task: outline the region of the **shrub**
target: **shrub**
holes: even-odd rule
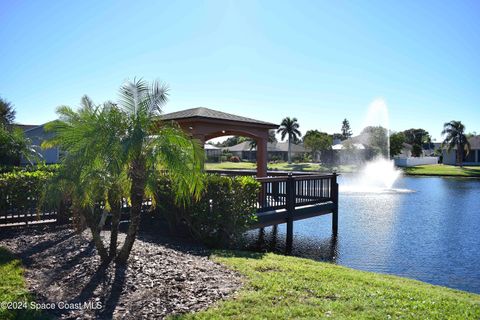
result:
[[[216,175],[204,175],[204,182],[205,187],[200,199],[183,205],[178,204],[173,197],[173,185],[169,178],[165,177],[159,179],[155,195],[158,211],[168,222],[171,228],[177,229],[182,223],[186,225],[191,235],[209,246],[230,245],[256,220],[256,203],[260,185],[253,177],[228,177]]]
[[[19,213],[35,213],[38,208],[37,207],[38,201],[42,192],[43,187],[53,175],[53,173],[46,170],[38,170],[36,171],[17,171],[0,174],[0,213],[12,212]]]

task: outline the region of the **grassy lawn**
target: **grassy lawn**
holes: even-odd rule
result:
[[[329,167],[325,167],[320,165],[316,163],[295,163],[289,164],[286,162],[282,162],[278,163],[268,163],[268,170],[290,171],[323,172],[327,172],[331,173],[334,169],[338,172],[351,172],[355,170],[355,166],[349,166]],[[256,170],[256,163],[248,162],[223,162],[221,163],[206,163],[204,167],[208,170]]]
[[[20,260],[14,258],[10,252],[0,246],[0,303],[5,302],[28,302],[32,301],[30,294],[26,288],[23,273],[23,269]],[[0,319],[46,319],[40,313],[29,309],[27,310],[9,310],[0,305]]]
[[[328,318],[339,319],[458,319],[480,319],[480,296],[403,278],[359,271],[327,263],[323,263],[305,259],[269,254],[261,254],[222,252],[217,252],[213,259],[234,269],[247,277],[245,287],[240,290],[235,297],[219,303],[203,312],[175,317],[181,319],[295,319],[303,318],[312,319]]]
[[[448,176],[453,176],[476,177],[480,177],[480,166],[467,166],[461,167],[448,165],[438,164],[436,165],[425,165],[407,168],[404,168],[405,173],[411,175],[425,175]]]

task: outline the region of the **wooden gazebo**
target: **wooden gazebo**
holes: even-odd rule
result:
[[[178,123],[182,129],[194,138],[199,140],[202,145],[208,140],[218,137],[232,135],[249,137],[257,141],[257,151],[256,155],[257,167],[257,177],[263,177],[267,176],[267,150],[268,134],[269,130],[278,128],[278,125],[271,123],[235,115],[206,108],[200,107],[180,111],[162,115],[162,120],[167,121],[174,121]]]

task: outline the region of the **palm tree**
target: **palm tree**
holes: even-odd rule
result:
[[[465,151],[467,156],[470,151],[470,144],[466,135],[465,134],[465,126],[459,121],[455,121],[453,120],[444,124],[444,128],[441,134],[446,136],[442,144],[443,146],[447,145],[447,151],[452,151],[450,150],[456,147],[456,152],[457,162],[461,167],[463,164],[463,158]]]
[[[152,191],[149,184],[153,176],[163,169],[175,182],[176,194],[179,199],[184,199],[191,195],[198,196],[202,186],[201,173],[203,166],[203,152],[201,146],[189,137],[177,126],[161,123],[161,109],[167,100],[167,87],[157,82],[150,86],[142,80],[134,80],[123,85],[120,90],[120,101],[116,104],[110,102],[100,106],[94,106],[90,99],[84,97],[80,111],[74,111],[68,107],[59,107],[60,120],[51,124],[48,129],[55,131],[56,135],[48,144],[60,146],[68,155],[63,162],[75,174],[72,180],[75,182],[80,206],[89,210],[83,210],[83,215],[98,217],[97,211],[99,202],[105,201],[107,207],[119,212],[119,204],[124,194],[125,185],[129,188],[127,193],[130,204],[130,223],[124,243],[116,257],[117,263],[126,263],[135,240],[140,221],[143,201]],[[109,260],[116,252],[116,239],[111,238],[110,255]],[[102,218],[97,228],[90,218],[90,229],[99,234]],[[106,252],[99,244],[101,256],[106,257]],[[114,223],[118,223],[114,217]]]
[[[8,125],[12,124],[15,118],[15,111],[12,104],[8,101],[0,97],[0,125],[4,127],[8,126]]]
[[[292,142],[296,143],[299,139],[301,137],[301,133],[298,129],[299,125],[296,118],[293,118],[287,117],[282,120],[280,127],[277,131],[277,133],[281,133],[282,142],[288,134],[288,161],[289,165],[292,161],[291,160],[291,144]]]

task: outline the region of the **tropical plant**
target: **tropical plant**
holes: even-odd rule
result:
[[[32,144],[30,140],[26,137],[21,129],[15,128],[6,129],[6,127],[0,126],[0,166],[16,166],[20,165],[21,159],[22,157],[31,164],[34,162],[40,162],[42,157]]]
[[[277,129],[277,133],[280,133],[282,141],[284,140],[287,135],[288,137],[288,164],[292,163],[291,152],[291,146],[292,142],[297,143],[301,136],[301,132],[297,129],[299,129],[299,126],[297,118],[293,118],[287,117],[282,120],[280,127]]]
[[[82,107],[77,111],[65,106],[59,108],[60,119],[47,126],[47,130],[55,132],[54,137],[44,146],[58,146],[67,153],[62,163],[64,167],[62,171],[71,188],[73,206],[86,218],[103,261],[108,261],[116,257],[117,263],[126,263],[135,240],[140,221],[143,201],[147,195],[152,195],[152,184],[160,171],[169,176],[175,181],[175,197],[180,203],[192,196],[198,197],[202,187],[201,173],[203,166],[203,151],[200,145],[190,138],[177,126],[161,122],[161,109],[167,100],[167,87],[156,81],[150,86],[142,80],[134,80],[123,85],[120,90],[120,100],[118,104],[108,102],[100,106],[95,106],[87,96],[82,99]],[[112,234],[117,233],[120,205],[123,197],[127,197],[130,204],[130,222],[125,240],[117,255],[115,234],[111,239],[109,255],[102,247],[98,235],[105,220],[105,210],[112,210]]]
[[[465,126],[459,121],[453,120],[444,124],[444,128],[441,135],[446,135],[441,147],[447,146],[447,151],[450,152],[454,148],[456,148],[456,161],[460,166],[464,166],[463,165],[464,152],[466,157],[470,151],[470,144],[467,137],[465,133]]]
[[[351,137],[352,135],[351,127],[350,126],[349,121],[345,118],[342,123],[341,131],[342,139],[343,140],[345,140]]]
[[[15,118],[15,113],[16,113],[12,104],[12,103],[0,97],[0,126],[6,127],[7,126],[13,123],[13,122]]]

